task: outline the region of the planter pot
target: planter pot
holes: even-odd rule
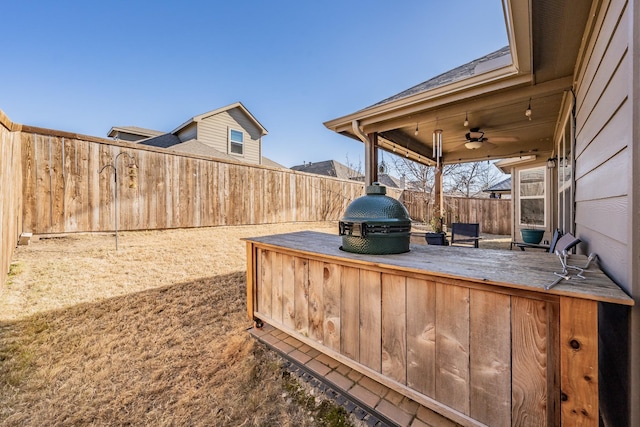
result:
[[[523,242],[531,244],[538,244],[542,241],[544,234],[544,230],[534,229],[522,229],[520,230]]]
[[[428,232],[424,235],[426,240],[429,245],[446,245],[446,238],[445,240],[446,234],[443,232]]]

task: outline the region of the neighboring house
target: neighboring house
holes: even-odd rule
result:
[[[143,139],[160,136],[164,134],[164,132],[133,126],[125,126],[121,127],[112,127],[108,133],[108,137],[119,140],[130,142],[137,142]]]
[[[406,187],[406,179],[402,178],[397,178],[391,175],[384,173],[378,173],[378,181],[380,184],[390,188],[394,188],[405,189]]]
[[[357,179],[363,175],[361,173],[335,160],[326,160],[328,161],[312,162],[306,162],[302,165],[297,165],[290,168],[290,169],[303,172],[345,179]]]
[[[511,198],[511,176],[487,188],[483,192],[490,194],[490,198]]]
[[[306,162],[302,165],[297,165],[290,168],[293,170],[315,174],[359,181],[364,181],[364,176],[359,172],[335,160],[326,160],[328,161],[314,162]],[[405,178],[397,178],[385,173],[378,173],[377,176],[379,183],[389,188],[405,189],[407,185]]]
[[[403,189],[403,190],[407,189],[415,191],[421,191],[416,189],[412,184],[406,182],[406,178],[397,178],[388,174],[378,172],[377,177],[377,182],[386,187],[391,188]],[[361,175],[361,176],[352,179],[363,182],[365,181],[365,177]]]
[[[109,131],[108,136],[127,141],[193,154],[268,166],[285,168],[262,155],[262,137],[267,135],[267,131],[253,115],[239,102],[192,117],[172,131],[168,133],[131,126],[123,127],[114,127]]]
[[[365,174],[370,177],[377,166],[374,162],[376,148],[391,151],[401,148],[411,160],[429,165],[509,158],[501,167],[512,176],[514,239],[530,217],[546,230],[545,239],[550,240],[555,227],[574,234],[583,242],[576,248],[581,254],[597,253],[601,269],[634,299],[636,304],[631,310],[604,303],[599,306],[599,383],[594,386],[599,392],[601,426],[640,426],[640,214],[640,32],[640,2],[624,0],[561,1],[503,0],[509,46],[356,112],[324,123],[329,129],[362,141],[365,146]],[[436,179],[436,188],[441,186],[441,177]]]

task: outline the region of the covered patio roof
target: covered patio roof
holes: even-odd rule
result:
[[[554,145],[553,138],[559,119],[559,114],[564,98],[572,96],[574,66],[582,45],[582,36],[591,11],[591,2],[569,2],[558,0],[542,0],[532,1],[504,0],[505,21],[509,40],[509,46],[431,79],[359,111],[325,122],[326,127],[339,133],[364,142],[372,135],[377,135],[377,147],[403,155],[424,164],[431,165],[436,162],[433,152],[433,132],[438,129],[442,130],[443,147],[441,161],[445,164],[525,156],[534,156],[545,159],[552,154]],[[465,145],[469,131],[477,128],[483,137],[479,148],[469,149]],[[530,105],[531,119],[524,114]]]

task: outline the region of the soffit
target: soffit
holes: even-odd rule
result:
[[[563,99],[572,88],[572,75],[591,4],[587,2],[569,2],[558,0],[538,0],[529,3],[513,0],[508,2],[516,22],[509,22],[512,56],[519,59],[519,64],[529,64],[524,56],[531,55],[533,72],[525,67],[504,67],[438,87],[426,87],[424,92],[408,89],[406,97],[395,96],[356,113],[325,123],[332,130],[357,139],[351,127],[353,120],[357,120],[364,133],[379,133],[380,148],[402,154],[409,153],[410,158],[428,164],[432,164],[432,134],[435,129],[443,129],[443,162],[450,163],[533,155],[546,158],[553,151],[553,138]],[[476,127],[484,131],[488,143],[475,150],[465,148],[465,134]],[[531,121],[524,114],[530,102],[532,111]],[[469,127],[462,126],[466,115],[469,121]]]

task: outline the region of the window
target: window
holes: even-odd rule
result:
[[[230,143],[229,148],[230,153],[234,154],[238,154],[243,155],[243,132],[231,129],[230,128],[229,137]]]
[[[573,157],[572,152],[573,130],[572,120],[569,116],[564,123],[564,131],[558,141],[557,146],[557,153],[558,159],[557,163],[558,185],[558,227],[565,232],[574,232],[573,221],[574,212],[573,175]]]
[[[545,214],[546,209],[545,192],[546,185],[545,178],[545,167],[538,167],[536,168],[521,170],[519,173],[519,190],[520,212],[520,225],[525,226],[539,226],[546,227]]]

